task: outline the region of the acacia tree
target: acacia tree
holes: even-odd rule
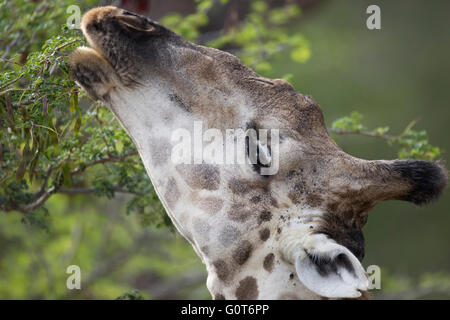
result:
[[[75,47],[85,44],[81,32],[65,25],[68,6],[80,2],[65,0],[34,2],[18,0],[0,2],[0,49],[0,172],[0,210],[4,212],[19,212],[23,217],[21,221],[46,228],[46,219],[49,214],[45,204],[54,194],[93,194],[99,197],[113,198],[117,193],[131,194],[127,206],[127,213],[136,212],[141,215],[143,223],[159,226],[171,225],[154,191],[132,141],[107,109],[81,92],[72,79],[66,58]],[[288,52],[292,64],[303,63],[310,57],[309,43],[301,34],[293,33],[288,27],[290,22],[300,17],[301,9],[293,0],[278,1],[276,6],[270,7],[265,0],[247,0],[248,10],[244,17],[227,24],[220,30],[209,33],[204,32],[208,23],[211,10],[224,10],[233,15],[233,6],[228,1],[196,0],[196,11],[184,17],[178,14],[172,14],[161,19],[163,23],[189,40],[231,52],[237,55],[248,65],[261,74],[282,77],[289,81],[290,75],[276,74],[271,68],[271,59],[282,52]],[[362,117],[357,111],[335,121],[329,131],[337,134],[358,134],[382,139],[399,147],[399,157],[433,160],[440,155],[440,149],[429,144],[426,132],[413,130],[414,120],[399,135],[389,135],[389,128],[383,126],[370,130],[362,124]],[[97,1],[85,1],[81,12],[95,5]]]

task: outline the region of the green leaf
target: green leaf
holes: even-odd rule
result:
[[[78,94],[76,92],[72,92],[70,96],[70,114],[74,114],[75,111],[81,112],[80,111],[78,104]]]
[[[122,141],[120,140],[116,140],[115,142],[115,146],[118,153],[122,153],[124,145]]]
[[[82,121],[81,116],[78,116],[75,122],[74,127],[74,132],[77,133],[79,132],[81,125]]]
[[[297,62],[302,63],[303,63],[310,59],[311,53],[308,47],[299,47],[291,51],[291,59]]]
[[[63,167],[63,185],[68,188],[70,188],[72,184],[71,177],[71,168],[69,164],[67,162]]]

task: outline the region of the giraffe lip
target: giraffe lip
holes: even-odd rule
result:
[[[92,50],[103,60],[115,71],[114,63],[109,59],[105,51],[100,48],[100,47],[96,45],[95,41],[91,38],[86,30],[86,29],[83,24],[82,27],[82,31],[83,35],[86,40],[87,44],[85,47]]]
[[[96,44],[89,35],[84,26],[83,24],[82,29],[82,31],[83,35],[87,42],[88,46],[85,47],[92,49],[93,50],[101,57],[112,66],[112,64],[110,60],[102,49],[96,45]]]

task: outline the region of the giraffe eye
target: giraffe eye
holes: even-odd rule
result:
[[[257,173],[261,175],[261,169],[271,167],[272,159],[271,153],[271,149],[269,145],[269,138],[268,130],[264,129],[256,129],[256,125],[252,122],[247,126],[245,142],[246,142],[246,153],[249,164],[253,167],[253,170]]]
[[[261,168],[269,168],[271,165],[271,156],[270,147],[266,144],[260,143],[262,142],[258,140],[253,143],[253,148],[250,142],[246,145],[249,147],[247,148],[249,161],[253,168],[256,173],[261,174]]]

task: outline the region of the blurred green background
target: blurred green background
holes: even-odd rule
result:
[[[399,134],[412,120],[421,119],[416,128],[426,129],[432,143],[444,151],[442,159],[446,160],[450,149],[449,104],[448,92],[450,87],[450,1],[373,1],[323,0],[319,1],[297,1],[302,7],[302,14],[287,25],[290,34],[300,34],[308,41],[309,59],[300,64],[292,63],[288,51],[267,57],[272,67],[263,71],[265,76],[278,78],[291,73],[290,81],[299,92],[310,95],[321,105],[328,127],[336,119],[356,110],[364,115],[364,124],[368,127],[389,126],[392,134]],[[205,283],[206,275],[204,267],[184,239],[165,228],[142,226],[140,216],[135,214],[125,215],[127,195],[108,199],[85,195],[70,196],[57,195],[50,198],[47,205],[50,213],[48,232],[22,222],[22,213],[0,211],[0,299],[112,299],[117,298],[184,299],[210,299]],[[394,201],[378,204],[372,212],[364,229],[366,241],[366,255],[363,266],[376,265],[381,267],[381,290],[373,290],[371,294],[380,299],[450,299],[450,214],[450,197],[446,191],[437,203],[420,208],[408,203]],[[379,139],[355,135],[335,136],[339,145],[348,153],[366,159],[396,159],[398,149]],[[171,12],[179,12],[181,16],[191,13],[195,5],[192,1],[118,1],[114,3],[149,11],[149,15],[158,19]],[[66,267],[73,264],[80,266],[82,274],[81,290],[66,290]],[[366,7],[377,3],[381,8],[381,30],[367,30],[366,25]],[[217,24],[222,28],[224,22],[218,18],[201,27],[202,35],[211,36]],[[77,1],[83,10],[109,1]],[[220,8],[210,13],[221,18]]]

